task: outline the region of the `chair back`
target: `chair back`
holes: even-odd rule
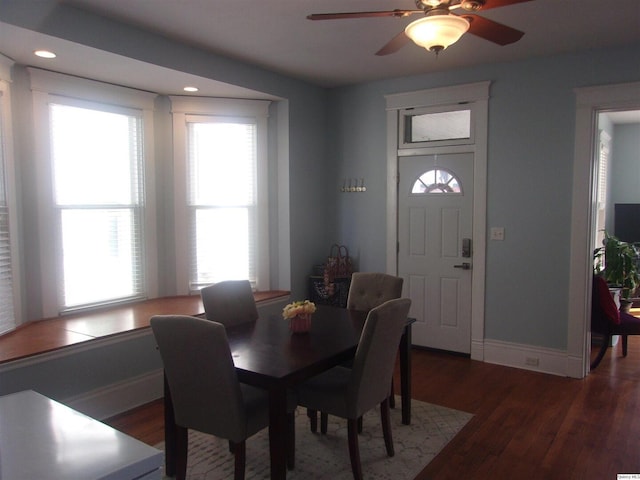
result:
[[[238,380],[227,339],[225,327],[219,323],[193,317],[180,315],[160,315],[151,317],[150,324],[157,343],[164,366],[165,373],[172,399],[176,424],[228,439],[244,439],[247,422],[240,385]]]
[[[349,415],[354,419],[378,404],[390,394],[390,382],[393,374],[398,347],[402,333],[406,323],[411,303],[409,297],[390,300],[372,309],[368,314],[355,355],[347,395],[347,407]]]
[[[205,312],[206,318],[223,324],[228,327],[257,320],[258,316],[258,312],[250,282],[247,280],[227,280],[205,287],[201,289],[201,296]]]
[[[620,324],[620,312],[610,292],[606,281],[600,276],[594,274],[592,286],[592,302],[591,331],[595,333],[604,334],[609,334],[614,325]]]
[[[402,294],[403,278],[383,273],[367,272],[356,272],[352,274],[347,301],[347,308],[365,311],[368,311],[376,307],[389,300],[400,298]]]

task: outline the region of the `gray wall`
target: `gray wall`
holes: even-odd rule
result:
[[[313,264],[321,262],[332,242],[347,243],[361,270],[385,270],[386,121],[384,95],[488,80],[492,82],[489,109],[488,179],[488,226],[505,226],[505,242],[488,242],[486,290],[486,338],[562,350],[566,348],[570,229],[575,107],[574,88],[640,80],[640,45],[504,64],[489,65],[435,74],[401,78],[330,90],[326,90],[258,68],[188,47],[48,1],[36,2],[0,0],[0,20],[133,58],[279,96],[285,100],[274,108],[289,120],[289,132],[278,132],[286,138],[286,150],[270,150],[272,156],[289,155],[290,260],[290,270],[292,297],[305,296],[306,278]],[[161,157],[158,183],[162,185],[165,220],[159,224],[159,235],[165,236],[158,258],[163,294],[171,294],[176,286],[171,279],[172,269],[170,158]],[[37,270],[26,262],[25,303],[38,305]],[[344,195],[338,192],[344,178],[364,178],[368,189],[366,194]],[[23,253],[28,259],[37,258],[37,238],[24,235]],[[96,351],[82,362],[100,372],[105,353]],[[127,377],[126,369],[116,369],[118,375],[102,372],[99,382],[112,382]],[[136,359],[136,346],[120,354],[131,363],[150,361]],[[91,381],[70,390],[58,385],[65,395],[95,386]],[[47,376],[42,372],[20,380],[23,387]],[[25,145],[19,152],[18,163],[30,164],[29,151]],[[71,381],[75,374],[61,375],[51,372],[56,384]],[[28,205],[34,193],[23,187],[21,202]],[[18,94],[18,101],[28,102],[26,91]],[[22,122],[22,131],[17,135],[29,138]],[[37,318],[37,311],[31,310],[31,318]],[[18,113],[18,122],[27,120]],[[159,122],[161,129],[169,125]]]
[[[614,126],[613,131],[611,159],[611,203],[640,203],[640,124],[619,124]]]
[[[276,164],[285,158],[289,167],[280,180],[289,183],[285,187],[276,184],[270,192],[271,205],[270,218],[275,222],[283,212],[281,192],[288,190],[289,223],[272,238],[273,289],[291,289],[293,298],[305,298],[307,289],[306,279],[313,265],[325,256],[330,237],[328,230],[333,214],[326,204],[329,171],[326,164],[326,128],[327,90],[246,64],[172,42],[164,38],[85,13],[51,0],[31,2],[0,0],[0,21],[158,65],[233,84],[283,99],[274,103],[270,111],[269,168],[275,174]],[[0,395],[31,387],[58,400],[90,398],[94,391],[143,376],[159,368],[158,358],[150,337],[125,338],[121,343],[96,343],[96,348],[79,350],[71,355],[0,367]],[[27,320],[42,318],[38,260],[37,191],[30,187],[36,174],[33,152],[31,94],[26,70],[19,65],[15,70],[12,88],[16,163],[18,182],[21,259],[23,270],[22,297]],[[176,293],[173,229],[173,189],[169,107],[167,98],[159,97],[156,103],[156,165],[158,201],[158,262],[160,295],[171,295]],[[281,249],[281,244],[290,244],[290,252]],[[283,305],[269,307],[280,311]]]
[[[34,390],[48,397],[70,405],[86,414],[102,419],[151,401],[162,396],[162,363],[151,330],[147,329],[122,335],[76,345],[69,348],[0,365],[0,396],[24,390]],[[274,317],[279,318],[286,301],[273,301],[258,307],[260,318]]]
[[[504,242],[487,242],[485,337],[489,339],[563,350],[567,347],[568,284],[569,280],[572,176],[576,109],[574,91],[576,87],[635,81],[640,80],[640,47],[634,46],[504,64],[490,65],[435,74],[401,78],[338,89],[331,92],[330,133],[330,153],[337,161],[331,186],[337,186],[343,177],[367,177],[367,195],[340,195],[334,192],[338,222],[335,236],[348,244],[358,254],[360,270],[380,270],[385,268],[385,238],[381,231],[382,214],[385,210],[386,132],[384,95],[389,94],[490,80],[488,159],[488,226],[504,226],[506,234]]]
[[[326,117],[327,93],[324,89],[246,64],[173,42],[162,37],[104,19],[53,1],[28,2],[0,0],[0,20],[15,25],[158,65],[237,85],[284,99],[273,104],[270,120],[279,119],[275,134],[282,143],[272,141],[269,152],[271,168],[283,156],[289,157],[288,182],[290,209],[290,223],[279,234],[290,242],[290,258],[283,261],[290,269],[275,276],[272,289],[291,289],[293,297],[304,297],[306,293],[306,276],[311,273],[312,265],[325,256],[329,241],[326,227],[331,221],[331,212],[325,204],[329,171],[326,167]],[[158,209],[159,256],[158,261],[161,295],[175,294],[173,241],[172,236],[173,194],[170,137],[162,132],[171,132],[166,100],[158,99],[156,117],[157,129],[156,142],[159,202]],[[23,188],[20,203],[22,207],[24,247],[22,251],[24,270],[23,300],[27,319],[41,319],[39,281],[36,194],[32,189]],[[14,111],[16,119],[16,151],[18,175],[24,185],[31,185],[35,170],[33,160],[31,130],[31,102],[26,73],[18,67],[14,80]],[[277,219],[280,212],[277,208],[280,191],[272,192],[271,217]],[[275,238],[272,246],[276,259],[281,238]]]

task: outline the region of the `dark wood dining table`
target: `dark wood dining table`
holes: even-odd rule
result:
[[[286,405],[287,389],[313,376],[353,358],[367,316],[366,312],[319,305],[312,318],[312,327],[308,333],[290,333],[288,322],[278,315],[274,315],[227,329],[227,335],[237,373],[241,382],[264,388],[269,392],[269,404],[270,412],[269,435],[271,470],[271,479],[286,479]],[[400,356],[402,412],[402,423],[409,424],[411,419],[410,402],[411,391],[410,372],[411,325],[414,320],[408,318],[399,348]],[[175,439],[173,411],[169,389],[165,380],[165,427],[166,475],[175,474],[175,460],[171,454]]]

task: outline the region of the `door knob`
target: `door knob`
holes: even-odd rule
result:
[[[454,268],[459,268],[465,270],[470,270],[471,268],[471,264],[467,262],[463,262],[463,263],[458,265],[454,265]]]

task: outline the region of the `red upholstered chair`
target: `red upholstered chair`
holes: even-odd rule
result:
[[[592,290],[592,307],[591,332],[603,335],[603,342],[598,354],[591,364],[591,371],[598,366],[605,354],[607,349],[611,342],[611,337],[614,335],[621,335],[622,343],[623,357],[627,357],[628,339],[628,335],[640,335],[640,318],[634,316],[624,312],[620,312],[615,303],[609,291],[606,281],[601,276],[594,276]]]

